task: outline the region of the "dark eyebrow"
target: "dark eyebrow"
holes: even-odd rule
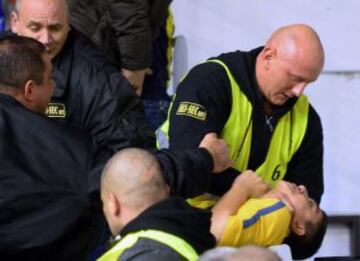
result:
[[[48,25],[48,28],[54,28],[59,29],[63,27],[63,24],[59,23],[56,23]]]
[[[41,23],[39,22],[34,21],[30,21],[27,25],[27,26],[34,25],[41,25]]]

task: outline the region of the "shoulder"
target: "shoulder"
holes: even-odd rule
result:
[[[71,65],[77,67],[91,68],[101,70],[108,70],[119,71],[114,63],[106,57],[104,52],[96,45],[92,41],[92,40],[80,32],[73,28],[72,28],[69,34],[65,45],[62,54],[62,60],[66,57],[71,60]]]
[[[322,136],[323,130],[320,116],[312,105],[309,103],[308,122],[307,130],[306,134],[306,138],[315,139],[319,141],[322,141]]]
[[[320,116],[313,106],[309,103],[309,121],[313,124],[321,125],[321,120]]]
[[[61,53],[57,56],[53,62],[54,68],[54,78],[59,89],[75,88],[77,90],[86,90],[89,97],[91,91],[103,90],[107,90],[116,95],[131,96],[133,91],[132,88],[115,64],[106,58],[102,51],[88,38],[74,29],[72,29],[69,35],[66,43]]]
[[[171,248],[157,241],[150,239],[145,238],[139,240],[136,244],[129,249],[124,252],[119,259],[124,260],[132,260],[137,261],[135,260],[141,261],[139,260],[156,261],[168,260],[177,261],[184,260],[181,255]]]
[[[230,83],[225,70],[221,65],[213,62],[205,62],[193,67],[180,83],[177,90],[177,95],[183,96],[198,97],[217,97],[219,98],[225,95],[224,99],[226,100],[231,99],[230,87]]]
[[[199,64],[192,68],[189,72],[185,77],[184,80],[188,79],[186,78],[190,78],[193,80],[203,81],[204,79],[207,81],[211,81],[216,79],[219,80],[225,77],[226,79],[226,72],[224,68],[224,67],[217,63],[209,61],[205,61],[205,62]]]

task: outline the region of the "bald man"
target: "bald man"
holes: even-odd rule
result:
[[[247,169],[253,170],[266,181],[274,186],[278,181],[283,179],[308,188],[309,196],[320,202],[323,191],[323,136],[320,118],[303,93],[306,86],[316,80],[321,72],[324,64],[324,51],[318,35],[310,26],[303,24],[294,24],[277,29],[270,37],[265,46],[257,48],[247,52],[237,51],[222,54],[194,67],[179,85],[168,120],[158,132],[158,142],[173,148],[187,148],[196,146],[204,134],[210,131],[215,132],[229,144],[231,157],[233,161],[232,166],[223,173],[212,177],[211,193],[221,195],[228,189],[236,176]]]
[[[99,259],[100,261],[111,260],[192,260],[197,260],[197,256],[207,249],[214,247],[216,241],[210,232],[210,212],[192,208],[182,198],[169,198],[169,189],[162,176],[160,166],[155,157],[142,149],[128,148],[114,155],[104,168],[101,181],[101,197],[103,204],[103,210],[111,231],[115,238],[114,246]]]

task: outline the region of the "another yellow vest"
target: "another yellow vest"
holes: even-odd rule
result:
[[[137,241],[141,238],[147,238],[158,241],[163,244],[168,246],[185,258],[185,259],[190,261],[194,261],[198,259],[198,255],[191,245],[182,239],[174,235],[164,232],[156,230],[141,230],[141,231],[129,234],[122,239],[113,247],[97,260],[100,261],[116,261],[123,253],[125,251],[135,245]]]
[[[256,173],[273,186],[280,180],[282,180],[287,170],[287,165],[301,144],[307,128],[309,104],[306,96],[302,94],[299,98],[293,108],[283,116],[279,120],[273,133],[266,158],[262,165],[256,171]],[[253,106],[241,89],[227,66],[221,60],[210,60],[207,62],[214,62],[220,64],[225,70],[230,81],[232,93],[232,109],[229,117],[220,135],[228,144],[230,152],[230,156],[234,163],[232,167],[241,172],[248,168],[248,162],[251,149],[252,129],[252,114]],[[158,143],[161,148],[168,146],[169,117],[157,132]]]

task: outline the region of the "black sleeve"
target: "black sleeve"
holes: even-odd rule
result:
[[[197,147],[206,133],[213,132],[219,134],[223,128],[229,115],[231,108],[231,88],[225,70],[218,64],[208,62],[197,66],[193,68],[180,84],[177,89],[176,96],[171,107],[169,136],[170,148],[182,148]]]
[[[88,75],[87,82],[82,84],[86,87],[82,108],[83,112],[84,124],[87,131],[93,135],[101,148],[105,147],[113,153],[126,147],[134,146],[146,148],[152,148],[155,143],[155,137],[153,132],[146,122],[141,102],[128,82],[117,70],[115,66],[109,64],[100,68],[89,66],[89,71],[83,73]]]
[[[164,149],[160,151],[156,152],[156,156],[160,163],[163,173],[164,178],[170,188],[171,196],[179,196],[186,198],[197,196],[208,190],[210,183],[211,173],[213,165],[211,156],[206,149],[200,148],[194,148],[192,149],[176,149],[168,150]]]
[[[321,121],[319,116],[311,105],[309,111],[309,119],[306,133],[303,142],[299,149],[295,154],[289,164],[287,173],[284,179],[288,181],[293,182],[298,185],[302,185],[306,186],[310,197],[314,199],[316,202],[320,203],[322,195],[324,191],[323,172],[323,135]]]
[[[149,13],[150,11],[149,0],[130,0],[132,1],[124,0],[107,0],[108,9],[110,14],[111,24],[116,36],[116,40],[121,57],[122,68],[131,69],[131,70],[148,68],[151,63],[151,38],[150,17]]]

